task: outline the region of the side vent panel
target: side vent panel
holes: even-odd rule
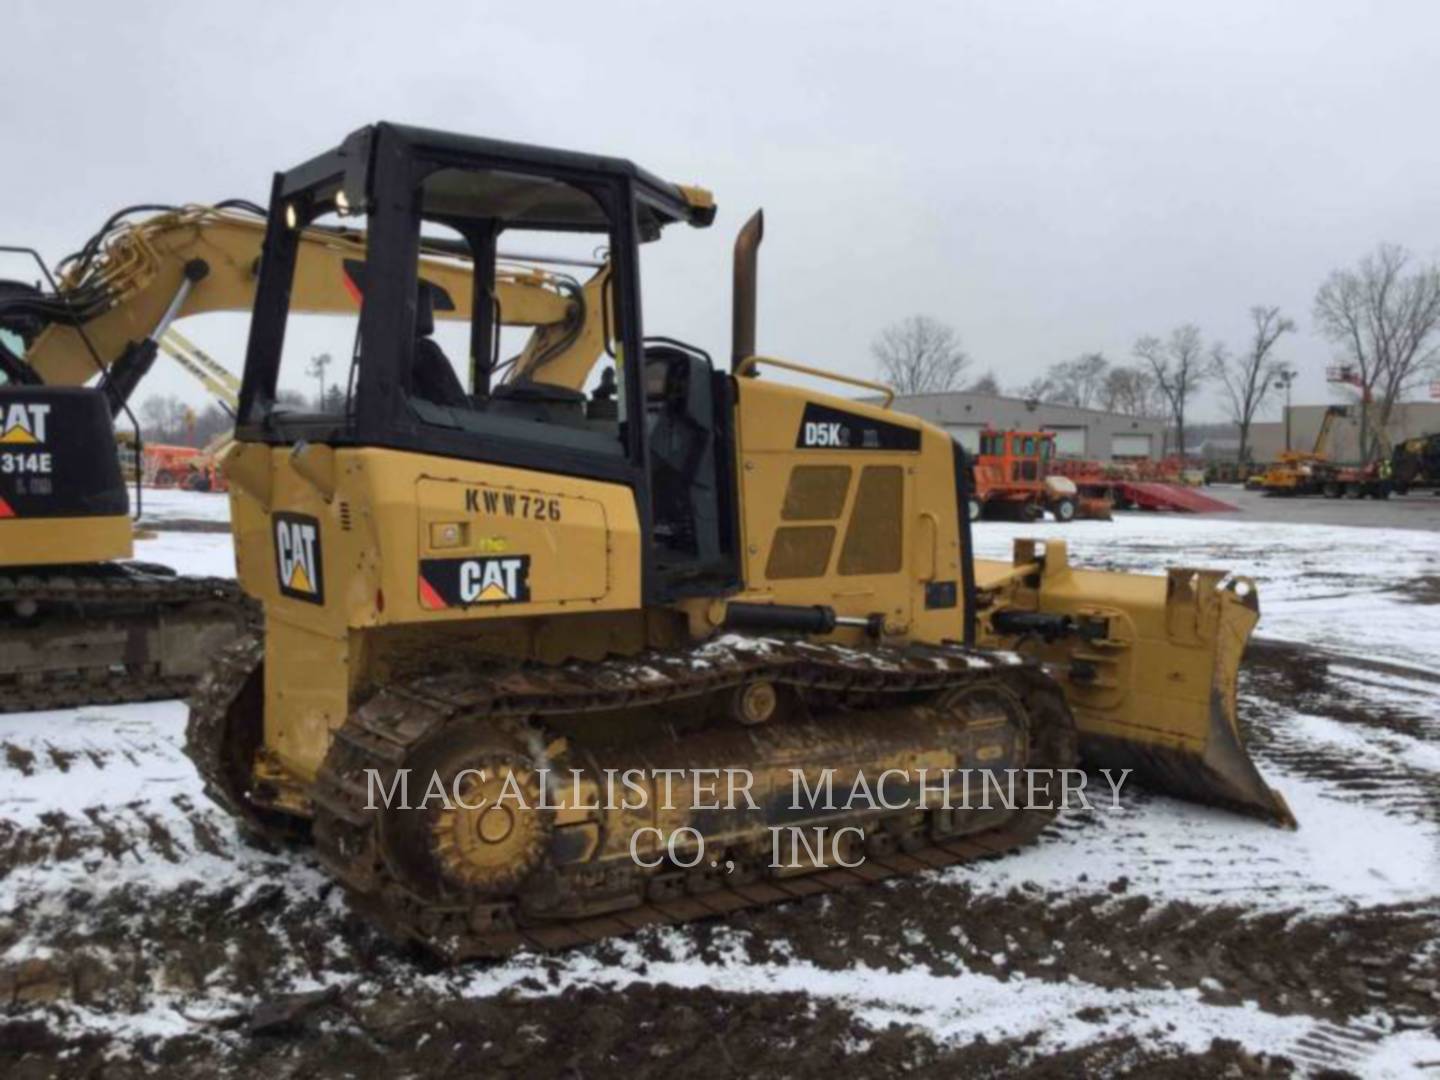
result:
[[[843,575],[886,574],[898,572],[902,567],[904,547],[903,524],[904,498],[904,474],[901,466],[866,466],[862,473],[838,565],[838,572]]]
[[[852,468],[847,465],[797,465],[791,472],[781,513],[782,520],[832,521],[841,517],[849,487]]]
[[[766,567],[766,577],[772,580],[821,577],[825,575],[836,534],[835,526],[785,526],[776,530]]]

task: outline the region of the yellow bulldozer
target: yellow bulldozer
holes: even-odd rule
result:
[[[890,409],[886,388],[756,352],[758,213],[736,240],[731,358],[727,371],[696,343],[654,332],[642,309],[641,252],[677,226],[709,227],[717,212],[710,192],[665,181],[625,160],[379,123],[273,179],[228,477],[240,583],[265,608],[264,632],[229,649],[192,699],[186,746],[213,798],[259,834],[310,843],[359,906],[393,934],[454,958],[575,945],[656,923],[677,923],[1005,851],[1034,838],[1055,813],[1052,805],[957,805],[936,787],[939,777],[1058,774],[1077,765],[1131,770],[1163,791],[1293,825],[1291,813],[1248,758],[1236,723],[1236,675],[1259,605],[1252,582],[1190,567],[1144,577],[1075,568],[1062,542],[1017,541],[1009,563],[975,559],[969,530],[966,455],[945,431]],[[346,219],[363,228],[365,268],[342,413],[317,414],[283,400],[303,235]],[[602,255],[607,277],[587,320],[593,348],[527,348],[502,366],[499,240]],[[423,273],[422,252],[449,252],[469,265],[468,295],[441,294]],[[880,405],[797,387],[769,376],[789,370],[883,396]],[[775,858],[779,829],[828,834],[796,860]],[[465,337],[447,353],[434,332],[437,307],[464,313]],[[799,788],[851,792],[847,799],[795,802]]]

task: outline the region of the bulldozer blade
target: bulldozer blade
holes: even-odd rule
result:
[[[1238,720],[1237,683],[1241,657],[1260,614],[1254,582],[1210,570],[1171,568],[1165,576],[1078,570],[1069,566],[1064,541],[1017,540],[1013,566],[977,565],[977,579],[998,581],[1002,607],[1070,618],[1070,632],[1035,642],[1002,637],[995,642],[1038,652],[1060,684],[1077,722],[1082,760],[1092,768],[1131,769],[1135,780],[1163,794],[1237,811],[1292,829],[1298,824],[1283,797],[1268,785],[1244,747]],[[1028,565],[1032,573],[1015,573]]]
[[[1268,785],[1241,742],[1232,702],[1216,699],[1210,709],[1210,727],[1201,753],[1166,746],[1143,739],[1127,738],[1110,734],[1090,734],[1080,723],[1080,744],[1082,761],[1095,768],[1131,769],[1139,782],[1152,789],[1177,798],[1219,807],[1271,821],[1286,828],[1296,828],[1298,824],[1283,796]]]

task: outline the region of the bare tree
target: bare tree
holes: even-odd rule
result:
[[[928,316],[912,315],[885,328],[872,343],[871,350],[884,380],[900,394],[918,394],[956,389],[971,361],[960,345],[958,336],[953,328]]]
[[[1146,368],[1138,366],[1114,365],[1107,372],[1098,394],[1098,403],[1104,410],[1139,417],[1152,417],[1163,411],[1163,406],[1158,399],[1159,394],[1154,377]]]
[[[190,441],[189,422],[190,410],[182,400],[173,395],[165,396],[151,395],[140,404],[139,413],[145,438],[159,443],[182,444]]]
[[[1295,322],[1281,315],[1279,307],[1256,306],[1251,308],[1252,334],[1244,353],[1231,355],[1223,344],[1217,343],[1212,350],[1213,373],[1220,379],[1228,400],[1230,416],[1239,429],[1238,461],[1248,461],[1250,429],[1254,418],[1275,381],[1278,365],[1270,357],[1277,340],[1284,334],[1295,330]]]
[[[1072,361],[1065,361],[1052,365],[1047,374],[1052,385],[1049,401],[1088,408],[1097,400],[1109,365],[1102,353],[1094,352],[1083,354]]]
[[[1185,417],[1188,400],[1208,374],[1201,332],[1195,324],[1186,324],[1174,329],[1167,340],[1152,336],[1141,337],[1134,345],[1134,354],[1148,364],[1175,429],[1177,450],[1182,456],[1185,452]]]
[[[1395,403],[1436,366],[1440,351],[1431,341],[1440,321],[1440,266],[1429,264],[1406,274],[1412,255],[1401,246],[1383,244],[1352,268],[1333,271],[1317,292],[1313,313],[1318,331],[1338,346],[1341,360],[1350,367],[1363,402],[1373,402],[1377,412],[1375,419],[1382,429],[1388,425]],[[1367,463],[1374,458],[1376,447],[1367,409],[1361,409],[1361,451]]]
[[[1137,365],[1133,368],[1136,374],[1136,390],[1143,415],[1153,418],[1163,418],[1166,414],[1167,404],[1165,396],[1155,376],[1148,368]]]
[[[1001,395],[1001,390],[993,369],[987,371],[967,387],[968,392],[996,396]]]
[[[196,446],[203,446],[216,436],[231,430],[235,424],[232,416],[212,402],[197,416],[194,433]]]
[[[1045,375],[1038,376],[1026,383],[1016,387],[1011,392],[1012,396],[1020,398],[1030,402],[1050,402],[1055,392],[1055,381],[1048,371]]]
[[[175,400],[151,394],[142,402],[138,410],[143,432],[147,438],[159,439],[168,426],[170,418],[169,402]]]
[[[1035,377],[1027,383],[1015,388],[1014,395],[1030,401],[1079,406],[1087,409],[1099,401],[1109,365],[1102,353],[1087,353],[1073,360],[1058,362],[1049,366],[1043,375]]]

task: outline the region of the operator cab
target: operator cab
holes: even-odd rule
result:
[[[1053,434],[1046,432],[1022,431],[1000,431],[987,429],[980,435],[979,456],[990,459],[988,463],[996,466],[1011,482],[1038,483],[1048,471],[1048,463],[1053,454]]]
[[[651,540],[644,571],[648,598],[661,601],[739,584],[730,426],[732,387],[704,350],[676,339],[644,336],[641,318],[638,247],[674,224],[709,225],[716,211],[708,193],[667,183],[626,161],[379,123],[354,133],[338,148],[275,178],[237,421],[241,441],[383,446],[626,484],[634,490],[640,519]],[[363,218],[367,250],[364,264],[347,268],[347,285],[359,308],[344,386],[343,407],[327,415],[287,406],[281,370],[300,231],[334,228],[336,218]],[[433,270],[444,265],[470,271],[467,295],[455,295],[456,275]],[[533,253],[550,245],[565,249],[558,255]],[[516,333],[528,335],[517,352],[512,349]]]

